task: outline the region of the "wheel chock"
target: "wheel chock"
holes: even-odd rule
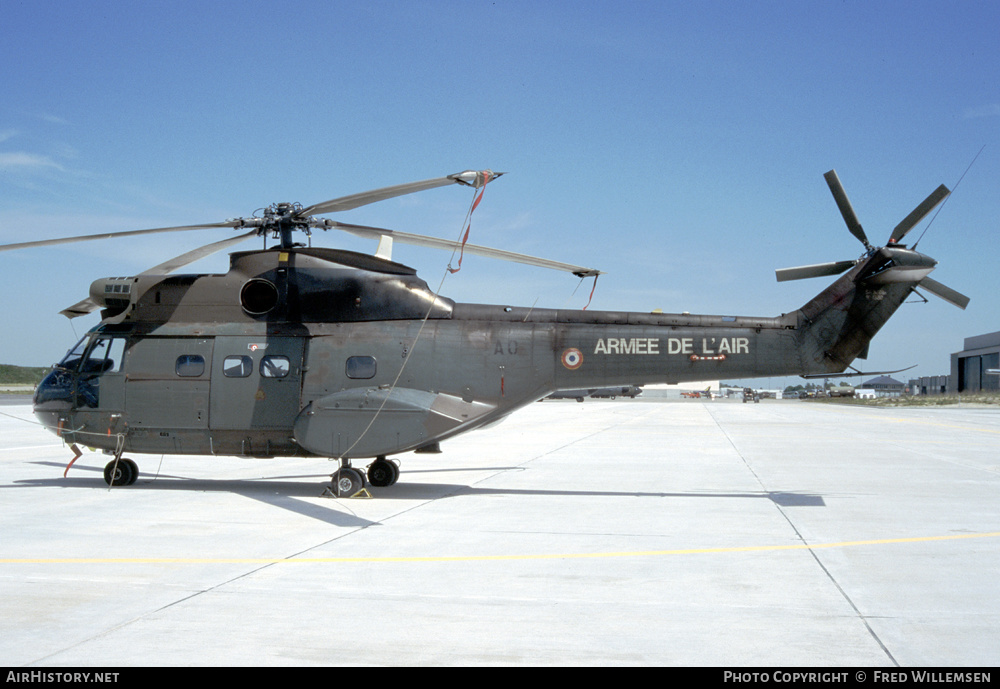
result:
[[[338,496],[332,488],[333,487],[327,486],[324,490],[320,497],[339,498],[344,497],[350,499],[358,498],[361,499],[373,499],[373,495],[363,486],[360,490],[353,494],[348,496]]]

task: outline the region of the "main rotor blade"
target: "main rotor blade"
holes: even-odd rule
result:
[[[829,170],[824,176],[850,232],[863,243],[866,247],[870,247],[867,237],[857,217],[835,170]]]
[[[140,273],[140,275],[163,275],[168,274],[182,267],[230,247],[258,234],[258,230],[254,229],[245,234],[232,237],[203,246],[176,257]]]
[[[597,276],[602,272],[598,270],[504,250],[466,243],[463,248],[466,253],[572,273],[579,277]],[[356,235],[371,238],[389,237],[402,243],[446,250],[463,250],[461,242],[423,235],[413,234],[379,228],[334,222],[330,221],[329,225]]]
[[[916,225],[935,207],[945,199],[950,193],[947,187],[942,184],[933,192],[902,221],[896,227],[893,231],[889,241],[890,244],[899,242]]]
[[[177,269],[243,241],[257,234],[257,229],[248,233],[209,244],[188,252],[140,273],[138,275],[165,275]],[[101,307],[90,297],[87,298],[59,312],[70,319],[87,315]]]
[[[970,298],[926,276],[918,286],[946,301],[964,310],[970,301]]]
[[[842,273],[855,265],[858,260],[849,260],[795,267],[776,270],[777,281],[779,282],[823,276],[836,275]]]
[[[0,245],[0,251],[4,251],[45,246],[51,246],[76,242],[91,241],[147,234],[186,231],[219,228],[236,227],[240,226],[241,220],[231,220],[223,222],[208,224],[157,228],[106,233],[18,243],[12,244]]]
[[[399,196],[457,183],[478,188],[485,183],[487,172],[491,180],[505,173],[495,173],[488,171],[477,171],[467,170],[467,171],[443,177],[397,185],[337,198],[307,207],[300,212],[299,216],[308,216],[350,210],[361,206]]]

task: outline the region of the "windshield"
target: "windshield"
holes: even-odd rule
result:
[[[95,336],[88,351],[88,345],[91,341],[89,336],[85,336],[72,348],[57,366],[72,371],[79,371],[83,373],[101,373],[110,371],[115,372],[120,370],[124,351],[125,339],[121,337]]]
[[[73,370],[77,369],[81,360],[87,344],[89,340],[89,335],[83,337],[66,355],[57,365],[62,368]]]

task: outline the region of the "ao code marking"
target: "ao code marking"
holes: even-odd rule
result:
[[[698,338],[701,346],[699,350],[695,349],[695,338],[666,338],[666,351],[661,352],[661,338],[598,338],[593,354],[626,355],[658,355],[662,353],[686,355],[698,354],[702,356],[715,355],[749,354],[749,337]]]

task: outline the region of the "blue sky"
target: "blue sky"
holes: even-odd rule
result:
[[[309,204],[364,190],[481,167],[509,173],[489,187],[473,221],[471,241],[602,269],[591,309],[771,316],[795,309],[824,287],[824,279],[777,284],[773,269],[857,257],[863,248],[848,232],[821,175],[835,167],[871,240],[882,244],[896,224],[941,182],[952,188],[981,148],[982,154],[930,227],[919,249],[942,262],[933,277],[973,298],[965,312],[936,299],[905,306],[874,341],[866,370],[918,367],[906,375],[943,375],[964,337],[1000,330],[996,283],[1000,164],[1000,5],[994,2],[479,2],[15,2],[3,0],[0,33],[0,242],[225,220],[282,200]],[[4,294],[0,363],[48,366],[98,321],[95,316],[70,322],[57,311],[85,297],[92,279],[133,274],[221,236],[219,230],[0,253]],[[460,301],[580,308],[591,288],[566,275],[468,256],[461,272],[446,279],[442,293]],[[457,238],[472,193],[459,187],[438,189],[331,216],[335,220]],[[397,245],[393,258],[416,267],[433,288],[440,283],[449,255]],[[373,242],[327,234],[316,243],[373,252]],[[188,271],[225,271],[224,255],[193,265]]]

